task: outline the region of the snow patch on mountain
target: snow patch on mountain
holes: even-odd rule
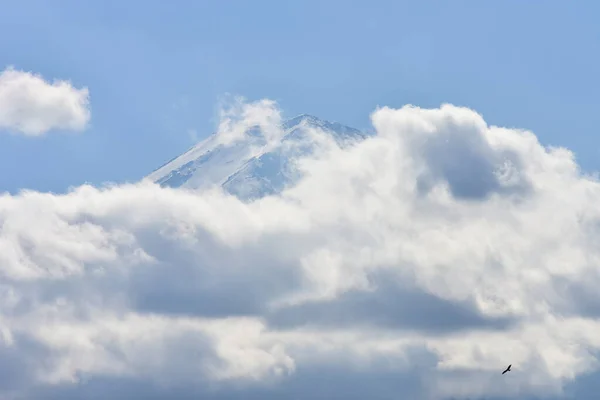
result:
[[[314,154],[320,143],[315,137],[316,131],[331,139],[342,148],[364,139],[368,134],[356,129],[334,122],[325,121],[310,115],[304,114],[281,123],[281,139],[275,142],[266,139],[260,127],[254,126],[246,131],[243,138],[232,143],[224,143],[220,140],[217,132],[193,147],[183,154],[171,160],[153,172],[145,178],[166,187],[178,187],[195,190],[207,188],[216,185],[223,187],[226,191],[243,199],[253,199],[280,192],[288,185],[293,184],[301,176],[295,166],[297,160],[304,156]]]

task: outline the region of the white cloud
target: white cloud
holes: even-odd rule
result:
[[[255,102],[249,103],[242,97],[238,96],[228,101],[223,102],[218,112],[220,121],[218,127],[217,133],[218,143],[228,146],[243,139],[251,130],[258,128],[261,137],[269,144],[276,142],[282,135],[282,131],[280,127],[282,120],[281,114],[274,101],[267,99],[260,100]]]
[[[79,131],[85,129],[90,119],[89,100],[89,92],[87,88],[76,89],[69,81],[59,80],[49,83],[39,75],[28,72],[16,70],[12,67],[7,67],[0,75],[0,129],[31,136],[39,136],[56,129]]]
[[[377,135],[344,150],[327,144],[316,158],[298,160],[306,178],[282,194],[244,203],[215,189],[198,193],[162,188],[147,183],[99,189],[84,185],[65,195],[33,192],[0,196],[0,273],[0,357],[0,371],[11,368],[12,379],[0,379],[0,392],[38,398],[86,398],[91,391],[116,387],[113,398],[148,398],[150,384],[154,396],[221,398],[271,398],[294,397],[397,398],[399,392],[416,400],[488,396],[510,397],[558,394],[566,384],[597,368],[599,296],[597,292],[600,230],[600,182],[581,174],[569,150],[542,147],[533,133],[488,126],[481,116],[468,109],[446,105],[436,110],[379,108],[371,116]],[[502,377],[499,373],[511,362],[514,371]],[[243,106],[240,124],[250,124]],[[266,126],[279,118],[261,120]]]

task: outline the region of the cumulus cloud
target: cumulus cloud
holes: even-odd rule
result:
[[[10,398],[93,398],[99,392],[112,398],[194,398],[235,399],[316,398],[380,399],[517,398],[560,395],[564,388],[597,369],[599,296],[597,292],[600,230],[600,182],[581,173],[570,150],[543,147],[532,132],[489,126],[480,115],[469,109],[445,105],[436,109],[380,108],[371,115],[376,134],[353,146],[339,147],[321,137],[321,151],[296,163],[304,178],[281,194],[245,202],[214,188],[197,192],[164,188],[146,182],[102,188],[82,186],[64,195],[28,191],[0,197],[0,371],[11,371],[0,382],[0,394]],[[237,118],[250,127],[258,120],[243,109]],[[510,362],[514,372],[499,375]]]
[[[18,70],[8,66],[0,75],[0,129],[31,136],[40,136],[52,130],[63,130],[80,131],[85,129],[90,119],[89,100],[89,92],[87,88],[76,89],[69,81],[57,80],[51,83],[45,80],[40,75]]]

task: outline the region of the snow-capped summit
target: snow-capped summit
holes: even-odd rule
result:
[[[216,133],[197,144],[181,155],[171,160],[153,172],[145,178],[163,186],[196,189],[206,188],[213,185],[220,185],[228,192],[243,199],[252,199],[279,192],[287,185],[293,182],[299,177],[294,168],[294,160],[303,155],[311,154],[315,149],[316,144],[309,134],[311,129],[316,129],[329,135],[342,147],[364,139],[368,134],[336,122],[329,122],[310,115],[304,114],[282,122],[280,139],[275,143],[269,143],[263,135],[260,127],[254,127],[246,131],[242,139],[229,144],[223,144]]]

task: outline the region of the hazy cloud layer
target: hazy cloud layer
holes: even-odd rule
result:
[[[282,194],[245,203],[216,189],[198,193],[162,188],[148,183],[101,188],[83,186],[63,196],[29,191],[0,197],[0,373],[0,395],[10,399],[141,398],[288,399],[325,398],[369,399],[518,398],[559,395],[563,387],[598,368],[595,354],[600,347],[598,272],[600,229],[600,183],[580,173],[572,155],[567,149],[542,147],[533,133],[489,126],[475,111],[446,105],[438,109],[377,109],[371,116],[376,135],[343,150],[313,131],[322,148],[313,159],[297,160],[305,179]],[[260,113],[255,104],[227,117],[243,128],[259,123],[265,132],[277,132],[278,111]],[[512,362],[513,373],[499,375]],[[262,104],[273,111],[274,102]]]
[[[80,131],[85,129],[90,119],[89,98],[89,93],[87,88],[76,89],[69,81],[57,80],[51,83],[39,75],[28,72],[16,70],[12,67],[7,67],[0,75],[0,129],[29,136],[39,136],[56,129],[74,131]]]

